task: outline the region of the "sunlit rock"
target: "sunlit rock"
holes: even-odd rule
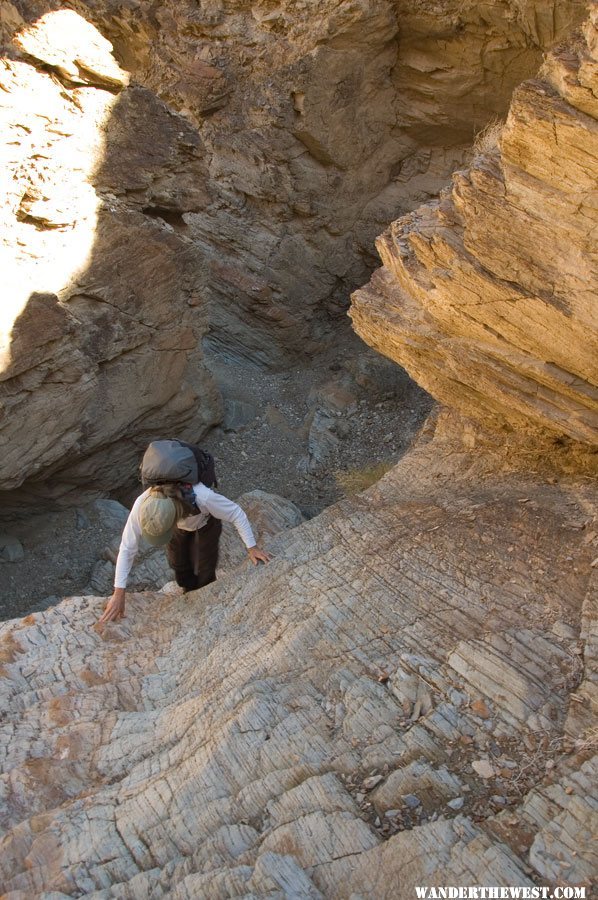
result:
[[[108,40],[72,10],[49,13],[17,34],[15,42],[28,58],[5,60],[1,70],[0,113],[4,142],[0,172],[4,201],[1,209],[3,293],[0,341],[0,378],[3,404],[0,425],[0,489],[5,491],[27,485],[13,500],[65,494],[68,490],[110,490],[131,479],[140,451],[149,438],[169,432],[196,439],[219,414],[217,394],[203,363],[200,340],[206,328],[205,305],[199,300],[206,264],[186,237],[185,213],[199,210],[206,203],[204,150],[196,132],[149,91],[137,86],[125,87],[129,76],[115,63]]]
[[[598,90],[597,13],[595,8],[579,39],[550,53],[542,78],[526,82],[516,90],[502,135],[477,155],[468,169],[455,173],[452,189],[436,201],[393,223],[377,242],[384,266],[375,273],[369,285],[354,294],[351,314],[356,331],[373,347],[403,365],[417,381],[442,402],[492,426],[509,425],[520,430],[542,430],[588,443],[598,443],[598,257],[593,232],[597,225],[596,174],[598,163],[598,134],[596,94]]]

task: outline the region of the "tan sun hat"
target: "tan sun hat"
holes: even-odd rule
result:
[[[144,539],[154,546],[162,546],[168,543],[173,534],[176,518],[176,508],[172,499],[154,495],[149,495],[142,503],[139,515],[141,528]]]

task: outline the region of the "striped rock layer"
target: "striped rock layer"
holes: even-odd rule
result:
[[[598,163],[598,8],[593,2],[589,19],[576,39],[550,53],[540,78],[523,83],[515,92],[504,129],[497,143],[485,136],[486,150],[475,157],[469,169],[454,174],[452,188],[438,200],[394,222],[376,243],[384,265],[354,297],[351,313],[355,329],[366,342],[406,367],[414,379],[445,404],[487,424],[543,431],[592,444],[598,443],[598,335],[597,324],[598,252],[597,248],[598,200],[596,177]]]
[[[132,595],[126,619],[99,632],[94,625],[105,601],[92,597],[71,598],[49,611],[4,624],[0,629],[1,799],[0,879],[6,900],[41,898],[255,898],[413,898],[416,885],[588,885],[596,868],[596,573],[590,486],[557,484],[512,473],[498,479],[460,476],[473,463],[464,450],[432,442],[413,453],[373,488],[277,538],[269,566],[241,568],[204,590],[180,598],[161,593]],[[452,453],[454,474],[443,474],[437,462]]]

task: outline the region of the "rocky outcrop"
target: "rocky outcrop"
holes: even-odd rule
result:
[[[587,443],[598,444],[598,339],[596,308],[598,281],[596,178],[598,157],[598,9],[595,3],[581,35],[551,52],[539,78],[517,88],[503,132],[497,140],[488,140],[469,168],[454,175],[452,188],[438,200],[393,223],[377,244],[384,266],[375,273],[369,285],[354,295],[351,313],[355,329],[371,346],[405,366],[415,379],[442,402],[492,426],[541,431]]]
[[[1,212],[4,292],[0,357],[2,408],[0,423],[0,490],[13,492],[26,482],[26,491],[4,496],[3,507],[28,496],[60,495],[73,488],[112,489],[129,480],[147,439],[167,432],[196,439],[219,415],[217,393],[203,364],[200,340],[207,326],[205,306],[198,295],[206,264],[185,234],[183,215],[205,205],[206,162],[200,138],[184,118],[171,112],[150,90],[128,84],[129,75],[116,64],[109,44],[94,27],[73,11],[62,10],[17,33],[14,44],[21,57],[4,59],[0,76],[0,112],[5,143],[0,174],[4,195]]]
[[[132,595],[127,620],[99,631],[93,627],[104,601],[91,597],[69,599],[54,609],[0,626],[2,747],[0,878],[7,900],[47,896],[214,898],[248,897],[412,898],[415,885],[588,885],[595,869],[596,701],[596,494],[588,481],[571,484],[555,469],[547,479],[513,470],[491,475],[507,459],[503,449],[471,455],[447,425],[371,489],[277,539],[269,566],[243,569],[184,599],[162,594]]]
[[[586,4],[580,0],[532,0],[523,4],[517,0],[451,0],[447,3],[413,3],[409,0],[325,0],[316,4],[263,0],[252,4],[163,0],[144,13],[144,5],[86,0],[84,10],[99,21],[127,70],[197,125],[207,152],[213,191],[210,207],[187,219],[193,238],[210,259],[210,277],[205,293],[211,308],[211,343],[229,356],[285,366],[290,355],[313,353],[335,337],[352,289],[364,283],[374,266],[373,239],[391,219],[434,195],[463,160],[476,129],[506,111],[513,87],[537,70],[543,52],[582,16]]]
[[[189,235],[209,261],[209,279],[199,292],[211,305],[211,342],[230,356],[283,365],[292,353],[314,352],[333,336],[351,290],[368,278],[374,263],[373,239],[391,219],[437,193],[453,170],[462,162],[476,130],[507,109],[513,87],[537,70],[543,51],[581,19],[586,4],[580,0],[483,0],[451,0],[442,4],[404,0],[326,0],[313,7],[295,0],[243,2],[164,0],[148,5],[135,0],[76,0],[68,4],[96,25],[113,44],[118,62],[132,77],[185,115],[201,133],[209,175],[210,201],[185,217]],[[30,22],[63,5],[59,0],[4,0],[4,6]]]

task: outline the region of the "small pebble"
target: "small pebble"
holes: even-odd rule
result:
[[[485,779],[492,778],[495,774],[495,770],[491,763],[487,760],[476,760],[471,763],[472,767],[476,773]]]
[[[363,787],[366,791],[370,791],[375,787],[383,780],[383,776],[379,775],[375,775],[377,776],[372,776],[365,779],[363,783]]]

